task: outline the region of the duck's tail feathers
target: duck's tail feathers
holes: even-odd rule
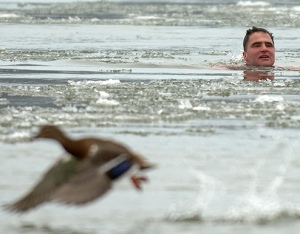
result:
[[[144,158],[139,155],[135,155],[137,154],[133,155],[133,159],[138,165],[140,170],[148,169],[156,167],[156,165],[150,162]]]

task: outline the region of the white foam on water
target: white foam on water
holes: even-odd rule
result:
[[[256,194],[250,194],[243,199],[245,199],[242,203],[228,211],[224,217],[220,217],[220,221],[221,220],[232,222],[253,223],[259,223],[261,224],[270,222],[275,221],[286,218],[297,219],[300,217],[300,205],[296,205],[292,203],[284,202],[280,201],[275,195],[273,197],[268,194],[254,195]]]
[[[280,186],[282,180],[275,178],[268,188],[260,193],[256,191],[251,191],[242,197],[232,197],[227,190],[225,184],[221,181],[206,174],[197,171],[197,175],[199,180],[199,189],[200,187],[198,198],[192,206],[180,204],[173,204],[170,208],[168,219],[172,221],[180,222],[193,221],[191,222],[226,223],[237,223],[260,224],[275,223],[281,220],[298,220],[300,217],[300,204],[296,204],[292,202],[284,201],[279,198],[275,187]],[[223,206],[222,203],[226,203],[226,201],[231,201],[231,204],[226,205],[220,209],[219,205]]]

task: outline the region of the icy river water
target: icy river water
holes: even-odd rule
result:
[[[87,136],[103,137],[119,141],[157,164],[157,168],[148,172],[149,183],[145,184],[142,192],[135,191],[127,179],[119,181],[108,195],[86,206],[75,207],[52,203],[45,204],[30,212],[18,216],[0,208],[0,233],[102,233],[114,234],[217,233],[256,233],[300,233],[300,160],[299,156],[300,100],[300,72],[284,68],[300,65],[300,4],[296,1],[168,1],[4,1],[0,0],[0,147],[2,151],[0,171],[0,206],[9,203],[27,192],[64,151],[55,142],[44,140],[29,142],[29,138],[44,124],[54,124],[59,126],[70,136],[76,138]],[[242,64],[242,41],[246,30],[254,25],[267,28],[275,35],[276,65],[282,68],[272,70],[273,80],[248,81],[244,79],[244,70],[226,70],[223,65]]]

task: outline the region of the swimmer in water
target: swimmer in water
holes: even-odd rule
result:
[[[273,34],[266,29],[253,26],[253,27],[247,30],[243,42],[243,58],[246,64],[242,66],[231,65],[225,66],[229,69],[236,70],[244,70],[244,80],[252,80],[256,81],[268,79],[270,80],[274,80],[274,75],[272,71],[274,67],[275,57],[275,52],[274,39]]]
[[[246,63],[246,67],[254,67],[252,66],[258,67],[273,68],[275,60],[275,53],[274,38],[272,33],[265,29],[252,26],[252,28],[247,30],[243,42],[243,57]],[[265,71],[245,70],[244,73],[244,80],[248,80],[257,81],[265,79],[274,80],[274,76],[273,72],[269,71]]]
[[[248,29],[244,38],[243,42],[243,46],[244,50],[243,53],[243,57],[245,61],[247,66],[273,67],[273,65],[275,61],[275,55],[274,38],[272,34],[267,30],[263,28],[252,27],[252,29]]]
[[[300,71],[300,67],[286,67],[274,66],[275,60],[275,49],[274,38],[273,34],[269,31],[267,29],[253,26],[253,27],[247,30],[243,41],[243,51],[242,55],[245,62],[245,64],[243,65],[228,64],[224,66],[221,65],[213,66],[213,69],[221,69],[240,70],[244,70],[244,80],[258,81],[261,80],[274,80],[274,70],[293,71]]]

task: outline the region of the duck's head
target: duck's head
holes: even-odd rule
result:
[[[57,127],[53,125],[46,125],[42,127],[41,128],[37,135],[34,136],[33,139],[43,138],[54,139],[59,141],[64,138],[65,138],[64,133]]]

